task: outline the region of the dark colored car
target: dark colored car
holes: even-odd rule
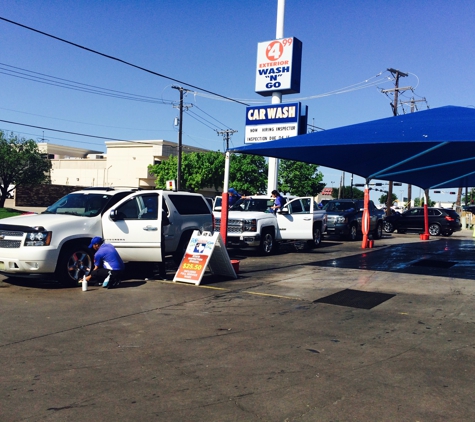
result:
[[[449,209],[428,207],[429,229],[429,234],[433,236],[437,236],[441,234],[444,236],[449,236],[456,231],[460,231],[462,227],[459,214],[455,210]],[[399,214],[392,215],[386,217],[384,223],[384,232],[391,233],[396,230],[400,233],[405,233],[408,231],[416,231],[420,233],[424,231],[424,207],[416,207]]]
[[[329,201],[323,209],[327,211],[327,234],[340,236],[349,238],[351,240],[355,240],[362,236],[362,218],[364,206],[364,201],[356,199],[335,199]],[[380,239],[382,236],[384,222],[383,221],[384,211],[379,209],[374,205],[373,201],[369,201],[370,226],[369,230],[375,239]]]

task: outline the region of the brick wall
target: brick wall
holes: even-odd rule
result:
[[[59,185],[37,185],[33,186],[18,186],[15,191],[15,206],[22,207],[46,207],[51,205],[62,197],[71,192],[83,189],[83,186]]]

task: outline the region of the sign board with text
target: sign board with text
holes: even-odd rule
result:
[[[258,43],[256,78],[255,92],[263,96],[271,96],[273,92],[280,92],[284,94],[300,93],[301,68],[302,48],[302,42],[296,38],[293,37]]]
[[[219,231],[213,234],[206,232],[202,234],[196,229],[191,237],[184,256],[173,280],[175,283],[176,281],[199,285],[207,268],[209,268],[213,274],[221,275],[233,278],[237,278],[236,274]]]
[[[263,106],[246,107],[245,143],[249,144],[276,140],[295,136],[299,135],[299,126],[301,107],[301,103],[287,103],[283,104],[275,104]]]

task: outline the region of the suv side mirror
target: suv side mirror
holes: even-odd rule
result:
[[[119,218],[118,213],[116,209],[112,209],[114,210],[111,210],[109,215],[112,221],[116,221],[121,219]]]

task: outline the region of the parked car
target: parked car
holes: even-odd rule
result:
[[[437,236],[441,234],[444,236],[450,236],[456,231],[460,231],[462,227],[459,214],[455,210],[449,209],[428,207],[429,229],[429,234],[433,236]],[[396,214],[386,217],[384,223],[384,232],[391,233],[396,230],[400,233],[404,233],[411,231],[424,232],[424,207],[415,207],[400,214]]]
[[[328,218],[327,230],[327,234],[346,237],[351,240],[355,240],[362,235],[362,218],[364,206],[364,201],[356,199],[336,199],[330,201],[325,205],[324,210],[326,210]],[[376,240],[382,238],[384,211],[379,209],[374,205],[373,201],[369,201],[370,226],[369,231]]]
[[[227,242],[227,247],[258,248],[263,255],[269,255],[277,251],[278,244],[286,242],[305,241],[311,249],[319,246],[324,232],[326,228],[327,220],[326,212],[318,209],[317,205],[312,197],[299,197],[291,199],[286,198],[288,202],[281,209],[275,213],[269,208],[274,204],[274,200],[264,195],[256,195],[251,197],[241,198],[229,209],[228,219]],[[215,215],[216,230],[220,229],[221,219],[222,197],[217,197],[215,201]]]
[[[115,246],[124,262],[156,263],[161,261],[162,229],[164,233],[166,250],[179,264],[194,230],[213,231],[213,215],[208,203],[202,195],[193,193],[156,190],[143,191],[108,188],[92,188],[73,192],[60,199],[40,214],[36,215],[12,217],[0,220],[0,273],[12,277],[39,277],[50,276],[66,284],[76,285],[83,275],[88,275],[92,268],[92,251],[87,247],[93,237],[100,236]]]

